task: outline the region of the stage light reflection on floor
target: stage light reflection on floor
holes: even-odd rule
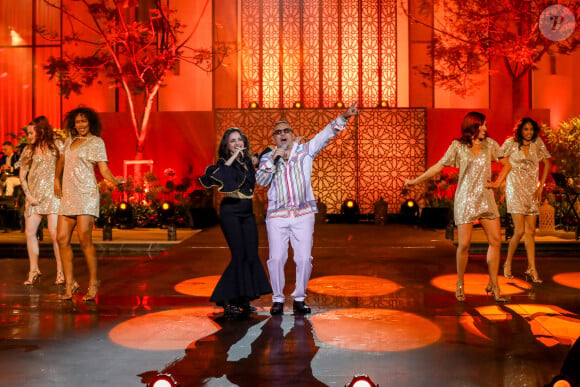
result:
[[[368,297],[384,295],[392,293],[402,288],[399,284],[385,279],[366,276],[344,275],[339,275],[335,276],[328,276],[311,279],[308,285],[308,290],[312,292],[333,296],[354,297]]]
[[[439,327],[427,319],[414,314],[387,309],[375,309],[353,308],[351,309],[341,309],[314,315],[310,318],[317,336],[320,341],[330,345],[350,350],[376,352],[389,352],[410,350],[430,345],[438,341],[441,335]]]
[[[467,295],[486,295],[485,288],[488,284],[489,276],[486,274],[466,274],[464,279],[465,293]],[[503,295],[511,295],[523,293],[532,288],[531,284],[523,280],[516,278],[508,280],[499,275],[498,280],[501,291]],[[457,274],[450,274],[448,275],[438,276],[431,280],[431,284],[436,287],[447,291],[455,293],[456,290]]]
[[[182,282],[175,285],[174,290],[179,293],[193,296],[202,297],[210,297],[220,277],[218,274],[214,276],[199,277],[187,280]]]
[[[558,274],[553,277],[553,281],[561,285],[577,289],[580,289],[580,272],[567,272],[569,273],[564,273]]]
[[[580,318],[572,313],[559,307],[551,305],[521,304],[507,304],[501,307],[495,306],[486,306],[475,308],[475,314],[463,313],[460,319],[460,323],[466,330],[475,335],[490,341],[492,339],[481,330],[489,328],[490,324],[511,320],[516,317],[520,317],[530,325],[530,329],[535,338],[543,344],[550,347],[560,344],[563,345],[572,345],[575,340],[580,336]],[[510,309],[513,313],[509,312]]]
[[[182,308],[147,314],[142,316],[136,317],[121,323],[113,328],[109,333],[109,338],[114,342],[119,345],[134,349],[155,351],[187,349],[193,347],[196,341],[208,336],[218,331],[222,328],[207,316],[218,313],[222,310],[214,307],[196,307],[194,308]]]

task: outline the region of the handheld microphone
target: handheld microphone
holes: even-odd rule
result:
[[[281,158],[283,156],[279,155],[277,156],[276,157],[274,161],[275,166]],[[288,149],[288,145],[285,144],[280,147],[280,148],[284,150],[287,150]]]

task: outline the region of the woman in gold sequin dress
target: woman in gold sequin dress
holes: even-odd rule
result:
[[[37,232],[44,215],[48,221],[48,228],[53,244],[57,267],[56,285],[64,284],[65,280],[57,240],[57,221],[60,200],[54,195],[54,182],[56,163],[63,150],[63,144],[60,139],[56,140],[53,130],[47,118],[41,115],[33,120],[26,130],[29,143],[24,149],[21,157],[17,164],[20,169],[20,176],[21,186],[26,197],[25,212],[25,231],[30,268],[27,279],[23,285],[32,285],[38,280],[41,273],[39,269],[39,245],[37,237]]]
[[[535,236],[536,222],[539,211],[539,206],[543,189],[550,167],[550,154],[542,140],[538,136],[540,129],[537,123],[532,118],[523,118],[517,125],[514,131],[514,136],[506,140],[502,146],[503,153],[509,160],[512,167],[507,177],[506,188],[506,194],[507,212],[511,214],[514,224],[514,234],[509,243],[507,257],[504,266],[504,276],[508,279],[513,278],[511,271],[512,260],[521,238],[525,235],[525,247],[527,255],[528,265],[525,275],[535,283],[541,283],[535,264]],[[538,185],[540,163],[543,163],[543,171]]]
[[[487,255],[489,282],[485,291],[492,294],[497,302],[505,302],[498,285],[498,274],[501,244],[500,223],[499,214],[492,189],[499,187],[509,170],[509,162],[504,158],[497,142],[487,137],[487,129],[484,115],[477,112],[470,112],[464,118],[462,124],[462,134],[460,138],[453,141],[441,160],[416,179],[412,180],[406,180],[405,185],[410,186],[418,184],[440,173],[445,166],[459,168],[459,178],[454,200],[454,220],[458,230],[458,245],[456,254],[457,280],[456,299],[461,302],[465,301],[464,282],[464,275],[468,260],[468,252],[471,240],[473,224],[477,219],[481,224],[487,237],[489,245]],[[491,183],[492,172],[491,165],[492,161],[499,161],[504,166],[496,181]]]
[[[118,186],[125,182],[116,179],[107,166],[107,156],[104,142],[100,136],[102,128],[100,120],[96,112],[89,108],[81,107],[68,112],[65,118],[65,129],[68,135],[64,145],[64,151],[57,164],[54,190],[57,196],[61,198],[61,203],[59,211],[57,237],[62,259],[66,281],[66,292],[60,299],[69,300],[77,290],[79,286],[74,278],[73,267],[73,252],[71,246],[71,240],[73,232],[76,227],[80,245],[88,265],[90,277],[88,289],[83,301],[94,301],[100,284],[97,275],[97,259],[92,239],[92,230],[95,219],[99,216],[99,193],[94,170],[95,164],[99,169],[100,173],[105,179]]]

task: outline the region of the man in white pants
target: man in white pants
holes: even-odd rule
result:
[[[295,142],[295,135],[287,121],[280,121],[275,124],[273,137],[276,147],[273,151],[262,155],[256,175],[257,185],[268,186],[268,208],[266,218],[270,254],[267,262],[273,291],[273,305],[270,311],[272,315],[282,314],[285,297],[283,293],[285,282],[284,267],[288,257],[288,242],[292,245],[296,267],[296,278],[295,291],[291,294],[294,300],[293,307],[294,312],[303,314],[310,313],[310,308],[305,304],[306,290],[312,269],[311,256],[315,218],[317,207],[311,184],[311,179],[313,159],[328,143],[336,135],[345,128],[349,117],[358,114],[357,101],[308,142],[301,144]]]

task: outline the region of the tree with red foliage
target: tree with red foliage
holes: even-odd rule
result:
[[[435,25],[431,25],[420,18],[408,14],[412,22],[418,23],[434,30],[433,39],[429,49],[435,64],[417,69],[422,75],[447,89],[462,95],[467,95],[479,85],[470,75],[477,74],[493,60],[501,60],[512,79],[513,103],[514,112],[521,107],[520,83],[545,55],[568,54],[577,49],[580,43],[580,28],[570,20],[553,19],[552,30],[566,26],[575,29],[566,39],[558,40],[548,38],[542,30],[542,25],[546,20],[540,18],[544,10],[555,4],[554,0],[422,0],[419,7],[419,15],[438,10],[437,15],[442,15],[442,19],[436,21]],[[566,8],[580,21],[580,2],[576,0],[555,2]],[[561,35],[566,36],[565,31]]]
[[[80,94],[83,88],[90,86],[101,76],[105,76],[114,87],[121,88],[126,96],[127,104],[137,141],[137,159],[142,154],[149,124],[150,113],[159,90],[164,84],[164,79],[179,61],[190,63],[208,72],[215,70],[222,62],[229,49],[225,46],[213,47],[209,49],[195,49],[185,45],[195,32],[199,24],[199,19],[189,35],[180,41],[179,37],[184,27],[173,15],[175,11],[168,8],[164,0],[151,0],[147,2],[148,7],[145,13],[138,0],[71,0],[65,1],[43,0],[47,5],[60,11],[63,16],[63,24],[70,28],[69,32],[60,35],[41,27],[38,31],[43,37],[53,40],[61,40],[65,46],[64,55],[56,57],[51,56],[44,67],[50,79],[56,78],[61,94],[67,98],[73,93]],[[81,17],[68,6],[82,3],[87,12],[88,17]],[[78,45],[92,47],[88,55],[79,54]],[[211,2],[207,0],[201,14],[205,12]],[[79,33],[79,26],[83,29],[85,33]]]

